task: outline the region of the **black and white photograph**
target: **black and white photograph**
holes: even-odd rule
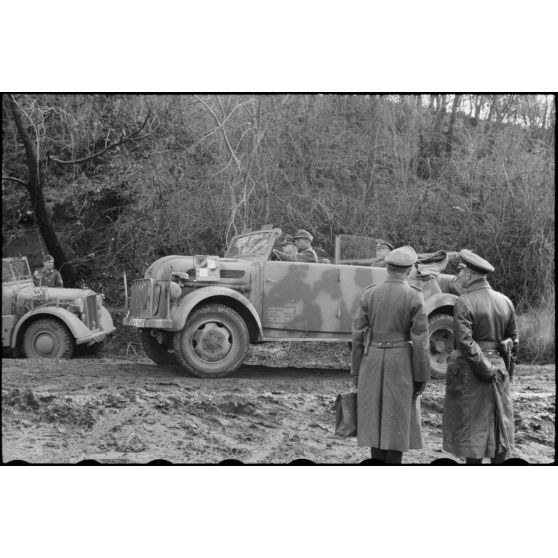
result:
[[[450,3],[440,0],[386,2],[362,1],[113,2],[30,1],[2,4],[0,89],[2,112],[2,420],[0,454],[0,518],[2,555],[22,557],[177,556],[240,557],[435,555],[547,556],[554,545],[555,461],[555,164],[556,138],[555,6],[550,0]]]
[[[555,95],[543,93],[158,93],[6,93],[2,95],[2,455],[3,463],[196,464],[428,464],[433,462],[550,464],[555,461]]]

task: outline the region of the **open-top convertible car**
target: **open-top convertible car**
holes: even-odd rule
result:
[[[259,230],[238,235],[232,239],[223,257],[204,255],[163,257],[149,266],[144,277],[132,283],[130,300],[126,301],[124,324],[139,329],[146,354],[158,364],[180,364],[191,374],[201,377],[221,377],[231,374],[242,364],[250,343],[277,341],[351,341],[351,324],[362,290],[374,282],[383,280],[387,272],[377,260],[376,248],[385,255],[386,243],[373,241],[366,254],[355,254],[355,246],[367,244],[354,241],[345,243],[351,253],[344,258],[342,237],[337,237],[334,263],[308,263],[273,260],[272,251],[282,232],[279,228],[264,227]],[[452,276],[441,274],[450,256],[447,252],[426,255],[413,271],[410,281],[420,286],[424,294],[430,327],[431,365],[433,377],[445,376],[446,361],[453,347],[453,306],[458,294]]]
[[[82,289],[35,286],[26,257],[2,258],[2,347],[17,357],[22,351],[28,358],[70,358],[76,346],[92,347],[102,342],[115,328],[109,312],[103,305],[102,296],[89,289]]]

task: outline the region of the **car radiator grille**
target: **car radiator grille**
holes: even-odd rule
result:
[[[85,322],[88,328],[93,330],[99,328],[99,320],[97,308],[97,296],[94,294],[87,297],[86,302],[86,315]]]

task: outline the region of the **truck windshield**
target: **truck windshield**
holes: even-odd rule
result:
[[[19,260],[2,260],[2,281],[5,282],[21,280],[26,280],[31,279],[31,274],[29,268],[28,263],[26,259]]]
[[[265,256],[267,250],[274,233],[270,231],[268,232],[261,232],[240,236],[233,239],[226,252],[225,257],[256,256],[258,257]]]

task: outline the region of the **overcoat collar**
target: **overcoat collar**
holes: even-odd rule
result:
[[[388,276],[386,280],[384,281],[387,283],[406,283],[407,281],[406,279],[402,277],[392,276]]]
[[[474,280],[474,281],[470,283],[466,290],[466,292],[470,292],[482,289],[490,289],[492,288],[489,283],[485,277],[481,277]]]

